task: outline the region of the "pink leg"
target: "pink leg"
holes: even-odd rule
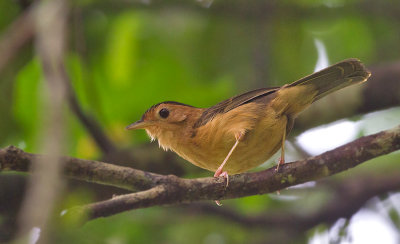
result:
[[[285,163],[285,161],[284,157],[280,157],[279,160],[279,162],[275,170],[275,171],[279,171],[279,167]]]
[[[233,152],[234,150],[237,146],[243,134],[241,133],[237,134],[239,135],[235,135],[236,141],[235,143],[224,160],[223,162],[216,171],[214,175],[214,177],[224,176],[222,177],[226,178],[226,187],[228,187],[229,183],[229,176],[227,172],[228,171],[223,171],[223,168],[226,163]],[[222,206],[221,202],[217,200],[215,202],[218,206]]]
[[[284,130],[282,142],[281,149],[281,156],[279,160],[279,162],[277,166],[275,172],[279,171],[279,167],[285,163],[285,144],[286,134],[286,130]]]
[[[232,154],[234,150],[237,146],[242,136],[242,134],[240,133],[237,135],[235,135],[236,141],[232,148],[231,149],[221,165],[219,167],[216,172],[215,171],[214,177],[217,177],[222,176],[227,179],[227,183],[226,185],[227,187],[229,182],[228,178],[228,174],[227,171],[223,171],[223,168],[231,155]]]
[[[279,166],[284,164],[285,162],[285,157],[284,159],[285,153],[285,143],[286,135],[286,131],[285,129],[283,136],[282,142],[281,155],[280,159],[275,171],[278,172],[279,170]],[[276,195],[280,195],[280,191],[279,190],[276,193],[278,194]]]

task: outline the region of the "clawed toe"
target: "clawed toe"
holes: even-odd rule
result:
[[[222,172],[222,169],[220,168],[215,172],[214,177],[218,177],[222,176],[222,177],[226,178],[226,188],[228,187],[229,183],[229,176],[227,172],[227,171]],[[221,202],[219,200],[215,200],[215,202],[218,206],[222,206]]]
[[[226,180],[226,187],[228,187],[229,183],[229,176],[227,172],[227,171],[222,172],[222,169],[219,169],[215,172],[214,177],[219,177],[221,176],[225,178]]]

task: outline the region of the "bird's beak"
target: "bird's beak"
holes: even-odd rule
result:
[[[126,129],[129,130],[144,129],[148,127],[148,126],[152,124],[150,121],[146,121],[140,120],[138,121],[137,121],[127,126]]]

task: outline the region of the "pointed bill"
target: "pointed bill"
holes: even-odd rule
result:
[[[148,127],[148,126],[152,124],[151,122],[147,121],[140,120],[138,121],[137,121],[127,126],[126,129],[129,130],[144,129]]]

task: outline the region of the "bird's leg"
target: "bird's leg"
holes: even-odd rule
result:
[[[243,135],[243,133],[242,133],[235,134],[236,143],[235,141],[235,143],[224,160],[223,162],[216,171],[214,175],[214,177],[216,177],[223,176],[225,179],[226,177],[226,187],[228,187],[229,181],[229,176],[227,172],[228,171],[223,171],[223,168],[226,163],[236,147],[237,147],[238,144]],[[222,206],[222,205],[219,200],[215,200],[215,202],[218,206]]]
[[[235,141],[235,143],[224,160],[223,162],[216,171],[214,175],[214,177],[224,176],[227,180],[227,184],[226,185],[227,187],[229,182],[228,179],[228,175],[227,171],[223,171],[223,168],[231,155],[237,146],[243,134],[241,133],[237,133],[239,134],[235,134],[236,143]]]
[[[278,171],[281,164],[282,166],[285,162],[285,148],[286,132],[286,128],[283,133],[282,143],[281,148],[281,156],[278,164],[276,170],[277,171]]]

